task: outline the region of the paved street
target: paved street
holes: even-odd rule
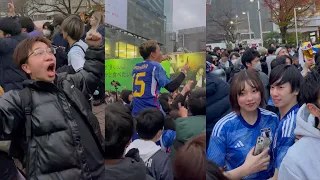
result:
[[[99,121],[101,130],[102,131],[102,135],[105,136],[105,108],[106,104],[103,104],[99,106],[93,106],[93,112],[97,117]]]

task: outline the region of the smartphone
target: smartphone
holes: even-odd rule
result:
[[[267,137],[259,136],[256,141],[256,143],[253,155],[255,156],[260,154],[261,153],[270,146],[271,142],[271,140]]]

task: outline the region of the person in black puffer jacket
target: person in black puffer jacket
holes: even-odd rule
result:
[[[11,17],[5,17],[0,20],[0,76],[0,86],[2,86],[5,92],[16,89],[23,89],[23,84],[22,86],[23,81],[27,79],[27,77],[23,71],[14,64],[12,56],[15,49],[19,42],[29,37],[26,33],[21,33],[21,26],[18,21]]]
[[[49,41],[43,37],[36,37],[27,39],[21,42],[15,50],[14,55],[15,63],[21,67],[28,75],[31,78],[25,82],[25,87],[30,88],[31,125],[30,129],[25,128],[25,119],[28,119],[22,108],[22,97],[18,90],[11,91],[4,94],[0,97],[0,137],[13,137],[12,143],[23,140],[27,136],[25,132],[31,129],[31,136],[27,144],[21,144],[24,154],[23,158],[19,159],[23,164],[26,169],[27,180],[45,179],[46,180],[53,179],[101,180],[105,179],[103,152],[104,154],[104,139],[101,132],[97,118],[93,113],[88,102],[104,72],[104,47],[100,45],[102,37],[96,33],[92,33],[87,36],[87,42],[91,46],[86,53],[86,61],[83,70],[75,74],[71,75],[65,73],[55,74],[55,57],[50,49],[51,45]],[[14,155],[17,149],[12,148],[12,144],[11,145],[10,153]],[[26,60],[22,57],[28,57]]]
[[[224,116],[230,112],[231,112],[231,107],[229,99],[229,85],[215,74],[212,72],[208,72],[207,70],[206,76],[207,80],[206,91],[206,129],[207,127],[206,134],[206,140],[207,145],[209,145],[209,141],[213,128],[218,121]]]

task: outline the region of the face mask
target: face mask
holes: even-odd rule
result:
[[[262,71],[261,62],[259,62],[255,65],[254,69],[259,72]]]
[[[51,35],[51,31],[46,29],[44,29],[43,32],[44,36],[50,36]]]

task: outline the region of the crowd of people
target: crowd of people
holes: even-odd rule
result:
[[[113,91],[106,93],[107,101],[105,122],[106,134],[106,145],[105,154],[106,176],[111,175],[112,179],[144,179],[167,180],[197,179],[202,180],[206,179],[205,173],[206,165],[205,145],[206,117],[206,88],[197,88],[193,81],[188,81],[183,87],[181,91],[178,90],[181,85],[184,81],[188,71],[188,62],[183,66],[180,73],[173,79],[169,78],[160,63],[165,60],[169,59],[169,56],[163,56],[157,42],[152,39],[141,44],[139,48],[140,53],[144,60],[140,63],[136,64],[132,73],[133,79],[132,90],[125,89],[118,93]],[[165,93],[160,93],[160,88],[164,88],[169,92]]]
[[[86,22],[77,15],[70,15],[66,17],[59,15],[55,16],[52,23],[48,21],[38,28],[30,17],[21,17],[16,14],[13,3],[8,3],[9,15],[0,19],[0,129],[0,179],[10,180],[35,179],[105,179],[104,162],[104,156],[105,143],[98,120],[92,111],[92,105],[98,105],[104,103],[104,68],[105,57],[103,19],[103,12],[95,12],[87,17]]]
[[[319,165],[320,160],[316,157],[316,153],[320,137],[319,114],[319,95],[320,89],[319,85],[320,75],[319,56],[320,52],[315,53],[313,58],[305,59],[302,66],[296,49],[291,46],[276,47],[272,43],[268,49],[262,47],[242,48],[235,48],[231,50],[224,50],[217,47],[213,49],[207,48],[207,115],[207,145],[206,154],[209,162],[216,173],[222,179],[297,179],[308,179],[313,180],[318,179]],[[208,167],[206,175],[210,174]]]

